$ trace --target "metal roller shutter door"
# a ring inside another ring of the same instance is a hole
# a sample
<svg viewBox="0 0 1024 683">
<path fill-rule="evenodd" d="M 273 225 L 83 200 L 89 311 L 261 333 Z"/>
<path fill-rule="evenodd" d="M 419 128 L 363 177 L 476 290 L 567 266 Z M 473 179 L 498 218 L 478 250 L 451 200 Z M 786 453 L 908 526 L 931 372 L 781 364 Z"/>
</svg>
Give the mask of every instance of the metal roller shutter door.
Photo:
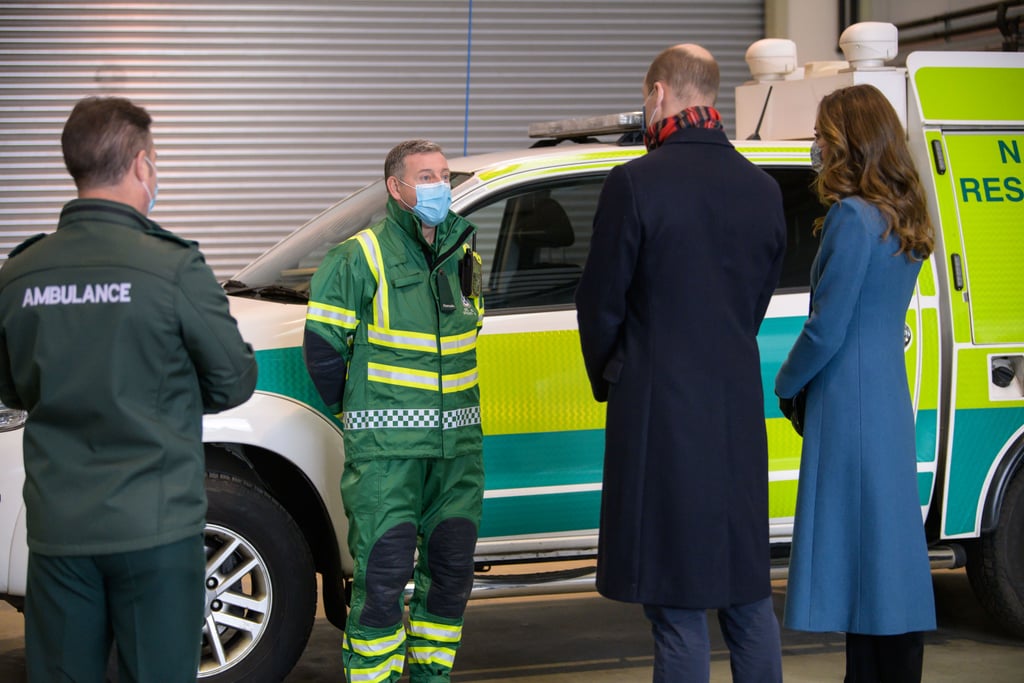
<svg viewBox="0 0 1024 683">
<path fill-rule="evenodd" d="M 60 206 L 75 194 L 60 157 L 59 132 L 74 102 L 90 94 L 120 94 L 146 107 L 153 116 L 162 192 L 152 218 L 167 228 L 199 242 L 219 277 L 226 277 L 334 201 L 380 175 L 386 150 L 403 138 L 427 137 L 442 143 L 450 157 L 524 145 L 529 122 L 638 109 L 641 97 L 639 82 L 653 54 L 668 45 L 684 41 L 704 44 L 719 58 L 723 77 L 721 108 L 730 130 L 733 126 L 733 88 L 748 77 L 743 55 L 748 43 L 763 36 L 763 2 L 723 0 L 717 2 L 573 0 L 524 2 L 515 0 L 354 2 L 245 0 L 230 2 L 6 2 L 0 5 L 0 257 L 29 235 L 53 229 Z"/>
</svg>

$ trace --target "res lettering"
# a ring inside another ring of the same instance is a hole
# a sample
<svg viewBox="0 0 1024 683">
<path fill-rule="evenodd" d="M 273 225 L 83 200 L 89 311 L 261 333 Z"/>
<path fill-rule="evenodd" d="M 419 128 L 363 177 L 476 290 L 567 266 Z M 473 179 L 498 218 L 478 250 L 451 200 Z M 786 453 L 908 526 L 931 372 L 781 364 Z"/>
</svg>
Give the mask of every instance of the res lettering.
<svg viewBox="0 0 1024 683">
<path fill-rule="evenodd" d="M 1021 177 L 1015 176 L 1008 177 L 960 178 L 961 197 L 963 202 L 1000 202 L 1004 201 L 1015 202 L 1024 201 L 1024 182 Z"/>
</svg>

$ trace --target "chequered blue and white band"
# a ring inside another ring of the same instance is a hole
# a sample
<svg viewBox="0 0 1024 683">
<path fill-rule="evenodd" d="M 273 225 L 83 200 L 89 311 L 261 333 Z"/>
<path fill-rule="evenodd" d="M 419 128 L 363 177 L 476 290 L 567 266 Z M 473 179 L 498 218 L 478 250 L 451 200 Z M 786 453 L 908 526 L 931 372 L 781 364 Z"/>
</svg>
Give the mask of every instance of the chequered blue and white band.
<svg viewBox="0 0 1024 683">
<path fill-rule="evenodd" d="M 432 409 L 393 409 L 350 411 L 344 413 L 344 426 L 345 430 L 419 428 L 436 428 L 441 425 L 445 430 L 480 424 L 480 406 L 446 411 L 439 423 L 440 410 Z"/>
</svg>

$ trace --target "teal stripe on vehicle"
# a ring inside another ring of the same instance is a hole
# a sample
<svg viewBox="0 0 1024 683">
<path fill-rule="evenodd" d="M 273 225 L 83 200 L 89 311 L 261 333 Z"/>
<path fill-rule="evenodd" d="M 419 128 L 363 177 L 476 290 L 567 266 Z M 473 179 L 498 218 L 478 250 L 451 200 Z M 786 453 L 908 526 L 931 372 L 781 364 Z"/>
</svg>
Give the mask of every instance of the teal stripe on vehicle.
<svg viewBox="0 0 1024 683">
<path fill-rule="evenodd" d="M 919 497 L 920 505 L 924 506 L 928 505 L 930 500 L 934 476 L 931 472 L 918 472 L 917 482 L 918 480 Z"/>
<path fill-rule="evenodd" d="M 489 499 L 484 500 L 480 534 L 481 538 L 529 534 L 536 534 L 598 529 L 601 491 L 587 491 L 583 492 L 525 497 Z"/>
<path fill-rule="evenodd" d="M 307 372 L 302 356 L 301 347 L 274 348 L 255 352 L 258 368 L 258 377 L 256 390 L 291 397 L 306 404 L 340 425 L 319 396 Z"/>
<path fill-rule="evenodd" d="M 774 390 L 776 375 L 802 329 L 806 316 L 789 316 L 791 317 L 767 318 L 763 321 L 757 338 L 761 359 L 761 374 L 764 393 L 764 410 L 767 418 L 782 417 Z"/>
<path fill-rule="evenodd" d="M 937 425 L 937 410 L 918 410 L 915 425 L 916 442 L 917 462 L 934 462 L 936 455 Z"/>
<path fill-rule="evenodd" d="M 1024 422 L 1024 408 L 986 408 L 982 409 L 958 409 L 955 416 L 952 452 L 950 460 L 949 488 L 944 533 L 950 535 L 973 533 L 977 523 L 978 502 L 981 498 L 984 482 L 993 462 L 1003 447 Z"/>
<path fill-rule="evenodd" d="M 600 483 L 602 479 L 604 446 L 604 430 L 581 430 L 577 431 L 484 436 L 484 456 L 487 490 L 513 489 L 532 487 Z"/>
</svg>

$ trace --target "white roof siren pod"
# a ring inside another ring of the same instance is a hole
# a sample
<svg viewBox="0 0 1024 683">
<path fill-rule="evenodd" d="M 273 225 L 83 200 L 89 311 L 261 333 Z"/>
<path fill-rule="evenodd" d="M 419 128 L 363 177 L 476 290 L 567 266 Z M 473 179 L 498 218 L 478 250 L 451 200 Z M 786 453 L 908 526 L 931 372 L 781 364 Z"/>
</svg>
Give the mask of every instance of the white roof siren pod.
<svg viewBox="0 0 1024 683">
<path fill-rule="evenodd" d="M 894 24 L 883 22 L 862 22 L 849 26 L 840 36 L 839 45 L 852 69 L 877 68 L 884 67 L 885 62 L 894 58 L 898 50 L 898 29 Z"/>
<path fill-rule="evenodd" d="M 797 47 L 795 42 L 787 39 L 767 38 L 755 42 L 746 50 L 745 59 L 754 79 L 761 82 L 782 80 L 797 68 Z"/>
</svg>

